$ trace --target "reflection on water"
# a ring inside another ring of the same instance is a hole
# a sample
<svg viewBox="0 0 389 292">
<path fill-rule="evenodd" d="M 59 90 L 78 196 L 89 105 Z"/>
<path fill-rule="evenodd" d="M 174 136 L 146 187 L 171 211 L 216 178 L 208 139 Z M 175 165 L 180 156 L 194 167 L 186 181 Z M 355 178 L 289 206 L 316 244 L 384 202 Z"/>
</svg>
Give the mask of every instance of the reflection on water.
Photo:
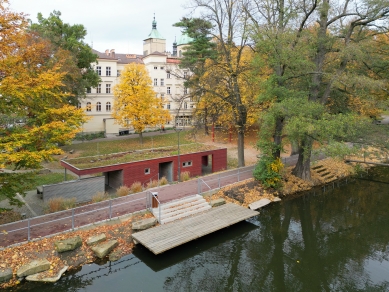
<svg viewBox="0 0 389 292">
<path fill-rule="evenodd" d="M 250 219 L 250 223 L 244 222 L 187 244 L 156 257 L 141 246 L 136 247 L 133 254 L 126 257 L 117 262 L 88 265 L 76 272 L 68 275 L 55 284 L 43 284 L 27 283 L 20 286 L 14 291 L 197 291 L 389 291 L 389 238 L 388 189 L 389 177 L 388 170 L 384 168 L 377 168 L 367 177 L 324 193 L 316 192 L 268 206 L 257 218 Z"/>
</svg>

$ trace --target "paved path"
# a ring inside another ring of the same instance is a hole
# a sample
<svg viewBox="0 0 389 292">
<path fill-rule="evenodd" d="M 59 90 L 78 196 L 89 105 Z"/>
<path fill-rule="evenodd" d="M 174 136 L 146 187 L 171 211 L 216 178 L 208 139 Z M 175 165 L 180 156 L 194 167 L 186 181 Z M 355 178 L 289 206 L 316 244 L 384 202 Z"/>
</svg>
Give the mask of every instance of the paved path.
<svg viewBox="0 0 389 292">
<path fill-rule="evenodd" d="M 0 226 L 0 247 L 3 247 L 33 239 L 61 232 L 93 223 L 101 221 L 146 209 L 148 204 L 147 191 L 115 199 L 94 204 L 87 205 L 73 209 L 42 216 L 35 217 L 21 221 L 11 223 Z M 227 171 L 188 181 L 156 188 L 151 191 L 158 191 L 158 198 L 162 203 L 203 192 L 225 186 L 240 181 L 247 179 L 252 178 L 252 174 L 253 166 Z"/>
<path fill-rule="evenodd" d="M 4 247 L 29 240 L 58 233 L 75 228 L 102 221 L 107 220 L 127 214 L 147 209 L 149 207 L 148 192 L 144 192 L 138 193 L 115 199 L 98 203 L 87 205 L 73 209 L 45 215 L 3 225 L 0 226 L 0 247 Z M 250 166 L 231 170 L 206 176 L 188 181 L 151 189 L 148 191 L 157 191 L 159 200 L 163 203 L 190 195 L 201 194 L 208 191 L 213 190 L 244 180 L 249 179 L 253 177 L 252 173 L 254 166 Z M 297 160 L 297 156 L 283 158 L 283 163 L 289 166 L 295 164 Z M 315 159 L 323 159 L 323 155 Z"/>
</svg>

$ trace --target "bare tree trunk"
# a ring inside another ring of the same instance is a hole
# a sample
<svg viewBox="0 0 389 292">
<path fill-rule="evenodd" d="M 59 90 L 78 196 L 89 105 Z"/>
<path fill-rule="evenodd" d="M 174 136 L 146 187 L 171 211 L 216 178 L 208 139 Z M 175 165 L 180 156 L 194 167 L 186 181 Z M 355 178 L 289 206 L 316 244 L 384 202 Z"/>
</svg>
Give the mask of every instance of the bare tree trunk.
<svg viewBox="0 0 389 292">
<path fill-rule="evenodd" d="M 311 155 L 313 142 L 313 138 L 307 137 L 308 138 L 304 139 L 300 147 L 299 146 L 298 154 L 299 154 L 297 163 L 295 167 L 292 171 L 292 174 L 302 179 L 310 181 L 309 180 L 311 179 L 310 166 Z"/>
<path fill-rule="evenodd" d="M 139 132 L 139 136 L 140 144 L 143 145 L 143 132 Z"/>
<path fill-rule="evenodd" d="M 243 167 L 245 166 L 244 149 L 244 129 L 238 129 L 238 167 Z"/>
<path fill-rule="evenodd" d="M 273 137 L 275 146 L 275 150 L 273 154 L 274 159 L 280 158 L 281 154 L 282 142 L 282 132 L 284 124 L 284 118 L 280 117 L 279 116 L 276 120 L 276 125 L 274 135 Z"/>
</svg>

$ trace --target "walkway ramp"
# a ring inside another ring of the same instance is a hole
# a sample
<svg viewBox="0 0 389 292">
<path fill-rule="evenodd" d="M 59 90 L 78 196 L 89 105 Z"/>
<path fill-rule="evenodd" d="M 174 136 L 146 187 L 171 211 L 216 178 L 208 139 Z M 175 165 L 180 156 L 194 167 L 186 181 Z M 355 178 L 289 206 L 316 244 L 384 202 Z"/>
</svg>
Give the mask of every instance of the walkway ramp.
<svg viewBox="0 0 389 292">
<path fill-rule="evenodd" d="M 184 218 L 183 219 L 135 233 L 132 236 L 135 241 L 143 245 L 156 255 L 178 246 L 211 233 L 229 226 L 259 214 L 258 212 L 230 203 L 203 212 L 202 214 L 197 214 L 193 216 Z"/>
</svg>

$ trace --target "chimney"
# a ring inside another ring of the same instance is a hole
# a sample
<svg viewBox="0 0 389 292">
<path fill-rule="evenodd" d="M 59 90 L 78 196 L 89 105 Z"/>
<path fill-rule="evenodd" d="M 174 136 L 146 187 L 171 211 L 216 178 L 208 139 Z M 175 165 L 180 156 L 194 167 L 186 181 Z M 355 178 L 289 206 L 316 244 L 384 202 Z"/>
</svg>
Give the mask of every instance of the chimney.
<svg viewBox="0 0 389 292">
<path fill-rule="evenodd" d="M 112 58 L 115 58 L 115 49 L 111 49 L 110 52 Z"/>
<path fill-rule="evenodd" d="M 109 49 L 106 49 L 105 52 L 106 55 L 109 56 Z"/>
</svg>

